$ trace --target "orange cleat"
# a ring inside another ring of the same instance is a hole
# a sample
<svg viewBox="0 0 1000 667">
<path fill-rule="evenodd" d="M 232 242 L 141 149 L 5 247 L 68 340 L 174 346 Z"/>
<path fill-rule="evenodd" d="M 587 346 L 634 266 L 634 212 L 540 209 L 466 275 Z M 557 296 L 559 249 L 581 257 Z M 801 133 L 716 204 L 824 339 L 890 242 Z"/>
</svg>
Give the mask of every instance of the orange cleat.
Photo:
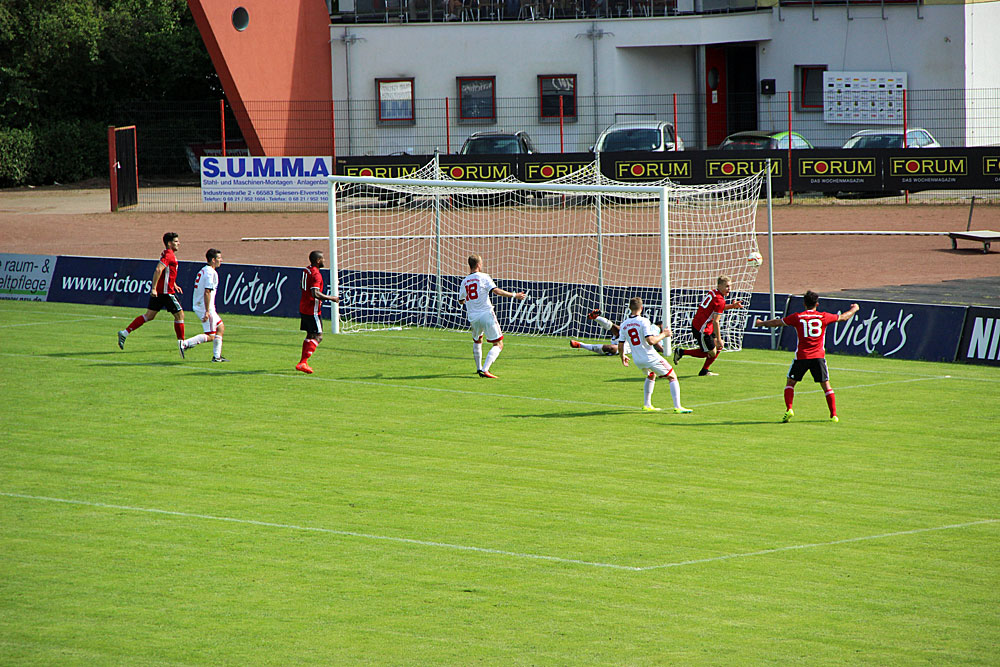
<svg viewBox="0 0 1000 667">
<path fill-rule="evenodd" d="M 478 375 L 483 378 L 491 378 L 496 379 L 497 377 L 488 371 L 482 370 L 478 370 Z"/>
<path fill-rule="evenodd" d="M 580 342 L 571 339 L 570 344 L 572 348 L 576 349 L 580 348 Z"/>
<path fill-rule="evenodd" d="M 299 362 L 295 367 L 295 369 L 301 372 L 308 374 L 313 374 L 313 369 L 305 362 Z"/>
<path fill-rule="evenodd" d="M 601 312 L 599 309 L 595 309 L 591 311 L 587 314 L 587 319 L 593 320 L 600 316 Z"/>
</svg>

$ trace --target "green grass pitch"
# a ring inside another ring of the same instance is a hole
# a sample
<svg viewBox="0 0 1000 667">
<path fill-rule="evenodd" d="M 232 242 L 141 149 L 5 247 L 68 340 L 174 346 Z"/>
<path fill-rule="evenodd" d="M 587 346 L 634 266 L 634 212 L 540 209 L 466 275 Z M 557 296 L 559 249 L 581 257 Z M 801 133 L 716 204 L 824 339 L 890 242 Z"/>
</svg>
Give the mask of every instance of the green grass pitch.
<svg viewBox="0 0 1000 667">
<path fill-rule="evenodd" d="M 179 357 L 167 315 L 144 326 L 119 351 L 115 334 L 137 311 L 52 303 L 0 303 L 0 664 L 645 665 L 694 664 L 997 664 L 1000 660 L 1000 375 L 995 368 L 836 356 L 829 361 L 842 422 L 829 423 L 824 398 L 810 380 L 799 384 L 793 423 L 781 424 L 783 379 L 790 352 L 750 351 L 725 355 L 714 365 L 720 376 L 698 379 L 696 359 L 679 363 L 683 400 L 693 415 L 641 412 L 642 375 L 610 358 L 570 349 L 566 339 L 508 336 L 491 381 L 475 377 L 468 334 L 420 329 L 327 337 L 312 360 L 314 376 L 295 372 L 302 337 L 295 320 L 225 316 L 227 364 L 212 364 L 210 344 Z M 654 405 L 671 405 L 665 383 L 654 393 Z"/>
</svg>

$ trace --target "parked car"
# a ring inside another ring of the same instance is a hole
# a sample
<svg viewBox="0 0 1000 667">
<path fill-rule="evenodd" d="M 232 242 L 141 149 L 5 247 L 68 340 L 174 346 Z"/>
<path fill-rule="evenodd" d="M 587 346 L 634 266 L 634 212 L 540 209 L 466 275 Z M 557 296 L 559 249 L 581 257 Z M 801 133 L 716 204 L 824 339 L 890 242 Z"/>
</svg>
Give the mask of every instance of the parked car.
<svg viewBox="0 0 1000 667">
<path fill-rule="evenodd" d="M 684 151 L 684 142 L 676 133 L 673 124 L 665 121 L 634 121 L 613 124 L 604 130 L 599 136 L 595 144 L 591 149 L 594 153 L 639 151 L 662 152 L 675 150 Z"/>
<path fill-rule="evenodd" d="M 724 150 L 748 150 L 789 149 L 789 137 L 791 137 L 791 149 L 810 149 L 814 146 L 800 134 L 796 132 L 780 131 L 742 131 L 730 135 L 720 144 L 719 149 Z"/>
<path fill-rule="evenodd" d="M 465 155 L 485 155 L 532 154 L 537 152 L 529 135 L 522 131 L 512 132 L 490 131 L 484 131 L 474 133 L 466 139 L 458 154 Z"/>
<path fill-rule="evenodd" d="M 850 137 L 844 145 L 844 149 L 860 149 L 903 148 L 903 131 L 899 129 L 886 129 L 884 130 L 861 130 Z M 909 128 L 906 133 L 906 148 L 938 148 L 942 146 L 930 132 L 922 128 Z"/>
</svg>

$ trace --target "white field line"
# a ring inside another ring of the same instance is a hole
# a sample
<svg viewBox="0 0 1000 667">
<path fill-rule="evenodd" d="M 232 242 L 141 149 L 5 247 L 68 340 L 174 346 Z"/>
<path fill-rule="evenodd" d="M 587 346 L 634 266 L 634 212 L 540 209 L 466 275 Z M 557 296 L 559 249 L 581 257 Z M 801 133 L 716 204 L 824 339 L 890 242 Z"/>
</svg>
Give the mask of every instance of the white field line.
<svg viewBox="0 0 1000 667">
<path fill-rule="evenodd" d="M 313 527 L 185 512 L 50 497 L 6 492 L 0 492 L 0 496 L 30 500 L 34 500 L 91 507 L 206 520 L 289 530 L 311 532 L 363 539 L 383 541 L 481 553 L 519 558 L 633 571 L 638 571 L 642 568 L 544 555 L 516 552 L 496 549 L 400 537 L 395 537 L 350 531 Z"/>
<path fill-rule="evenodd" d="M 212 515 L 51 497 L 0 491 L 0 496 L 19 499 L 58 503 L 97 508 L 230 523 L 260 527 L 317 533 L 347 537 L 479 553 L 522 559 L 535 560 L 636 572 L 642 572 L 792 551 L 903 536 L 935 531 L 958 529 L 980 525 L 999 523 L 1000 519 L 985 519 L 970 522 L 892 532 L 817 543 L 812 543 L 789 546 L 646 566 L 632 566 L 539 554 L 523 553 L 506 550 L 400 537 L 396 537 L 341 530 Z"/>
<path fill-rule="evenodd" d="M 33 322 L 0 325 L 0 329 L 8 328 L 32 326 L 47 326 L 57 324 L 74 323 L 88 321 L 94 321 L 95 318 L 91 317 L 84 317 L 79 319 L 67 320 L 48 320 Z"/>
<path fill-rule="evenodd" d="M 908 530 L 849 538 L 825 542 L 795 545 L 742 553 L 730 554 L 721 556 L 668 563 L 637 568 L 642 571 L 662 569 L 740 558 L 750 557 L 790 551 L 823 547 L 916 534 L 935 531 L 958 529 L 979 525 L 1000 523 L 1000 519 L 984 519 L 971 522 Z"/>
</svg>

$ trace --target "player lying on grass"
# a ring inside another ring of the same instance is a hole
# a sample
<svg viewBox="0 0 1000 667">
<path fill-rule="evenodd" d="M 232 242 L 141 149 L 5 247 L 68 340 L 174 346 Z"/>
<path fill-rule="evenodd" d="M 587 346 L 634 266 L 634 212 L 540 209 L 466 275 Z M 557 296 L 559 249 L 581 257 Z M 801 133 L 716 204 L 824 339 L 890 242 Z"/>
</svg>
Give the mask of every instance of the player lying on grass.
<svg viewBox="0 0 1000 667">
<path fill-rule="evenodd" d="M 715 376 L 719 374 L 708 370 L 724 347 L 721 337 L 721 315 L 725 310 L 744 307 L 741 301 L 727 302 L 725 298 L 730 292 L 731 280 L 728 276 L 720 276 L 717 280 L 717 288 L 708 292 L 701 302 L 692 321 L 692 334 L 699 347 L 690 349 L 675 348 L 673 358 L 675 365 L 685 356 L 705 359 L 698 376 Z"/>
<path fill-rule="evenodd" d="M 458 297 L 460 303 L 465 305 L 473 337 L 473 353 L 478 375 L 484 378 L 497 378 L 489 370 L 503 348 L 503 337 L 489 296 L 494 293 L 500 296 L 523 300 L 527 295 L 523 292 L 512 293 L 498 288 L 491 277 L 482 270 L 482 258 L 477 254 L 473 254 L 468 257 L 468 263 L 472 273 L 465 278 L 460 285 Z M 483 361 L 482 356 L 482 342 L 484 336 L 493 346 Z"/>
<path fill-rule="evenodd" d="M 797 345 L 795 358 L 789 369 L 784 394 L 786 409 L 782 419 L 783 423 L 789 422 L 794 415 L 792 407 L 794 396 L 794 386 L 804 377 L 806 370 L 810 371 L 815 382 L 820 383 L 825 395 L 829 409 L 831 421 L 838 422 L 833 388 L 829 381 L 829 375 L 825 355 L 825 332 L 828 325 L 835 322 L 846 322 L 860 310 L 858 304 L 852 304 L 849 310 L 838 315 L 817 310 L 819 298 L 818 294 L 810 290 L 803 297 L 805 310 L 785 317 L 766 320 L 756 319 L 753 326 L 774 327 L 793 326 L 797 335 Z"/>
<path fill-rule="evenodd" d="M 619 327 L 608 319 L 602 316 L 600 309 L 594 309 L 587 315 L 587 319 L 593 320 L 606 331 L 610 333 L 611 339 L 608 343 L 600 344 L 594 344 L 584 343 L 574 340 L 570 340 L 571 347 L 575 349 L 584 349 L 599 354 L 603 354 L 609 356 L 617 356 L 619 352 L 618 338 L 619 332 Z M 656 343 L 654 347 L 661 355 L 664 351 L 661 343 Z"/>
<path fill-rule="evenodd" d="M 216 310 L 215 303 L 215 296 L 217 292 L 219 281 L 217 270 L 222 262 L 222 252 L 211 247 L 206 253 L 206 264 L 197 275 L 193 294 L 193 309 L 203 325 L 203 333 L 178 342 L 181 358 L 185 358 L 185 351 L 204 342 L 213 341 L 213 353 L 212 362 L 228 362 L 226 358 L 221 355 L 224 329 L 224 325 Z"/>
<path fill-rule="evenodd" d="M 644 385 L 644 400 L 643 411 L 660 411 L 651 405 L 651 401 L 656 379 L 666 377 L 669 381 L 669 385 L 675 413 L 689 413 L 693 411 L 682 406 L 680 400 L 680 389 L 677 377 L 672 367 L 653 347 L 671 334 L 669 328 L 657 333 L 648 319 L 642 315 L 643 303 L 640 297 L 633 297 L 629 302 L 630 315 L 619 325 L 619 355 L 623 366 L 628 367 L 629 363 L 624 344 L 628 343 L 631 350 L 632 359 L 636 366 L 646 371 L 647 375 Z"/>
</svg>

